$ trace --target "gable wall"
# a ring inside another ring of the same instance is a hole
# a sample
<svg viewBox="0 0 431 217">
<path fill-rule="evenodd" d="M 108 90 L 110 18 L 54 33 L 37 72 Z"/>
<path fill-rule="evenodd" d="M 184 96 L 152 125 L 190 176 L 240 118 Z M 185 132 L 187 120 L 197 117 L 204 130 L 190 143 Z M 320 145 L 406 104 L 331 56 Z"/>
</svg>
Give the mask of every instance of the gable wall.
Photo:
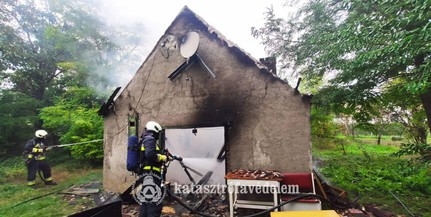
<svg viewBox="0 0 431 217">
<path fill-rule="evenodd" d="M 227 169 L 274 169 L 282 171 L 302 172 L 310 170 L 311 161 L 310 152 L 310 105 L 308 99 L 294 92 L 292 88 L 266 71 L 258 69 L 253 61 L 234 47 L 230 48 L 213 33 L 209 33 L 206 26 L 189 16 L 179 16 L 167 31 L 174 34 L 180 40 L 188 31 L 197 31 L 200 36 L 198 54 L 218 78 L 214 80 L 200 64 L 195 64 L 171 82 L 167 77 L 185 61 L 178 49 L 167 58 L 162 57 L 157 45 L 131 81 L 116 100 L 115 111 L 105 117 L 104 128 L 105 151 L 104 168 L 104 186 L 107 191 L 122 192 L 136 179 L 124 168 L 127 150 L 127 116 L 135 113 L 139 114 L 141 134 L 146 121 L 155 120 L 166 127 L 197 126 L 217 126 L 230 122 L 231 128 L 228 132 L 228 140 Z"/>
</svg>

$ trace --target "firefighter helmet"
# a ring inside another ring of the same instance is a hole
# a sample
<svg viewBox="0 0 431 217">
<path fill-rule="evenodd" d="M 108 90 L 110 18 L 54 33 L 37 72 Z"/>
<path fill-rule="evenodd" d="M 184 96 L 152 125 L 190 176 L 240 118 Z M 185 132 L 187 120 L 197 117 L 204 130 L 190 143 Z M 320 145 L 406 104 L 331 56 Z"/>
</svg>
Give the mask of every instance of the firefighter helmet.
<svg viewBox="0 0 431 217">
<path fill-rule="evenodd" d="M 43 130 L 38 130 L 35 132 L 35 136 L 38 138 L 42 138 L 46 136 L 48 134 L 47 131 Z"/>
<path fill-rule="evenodd" d="M 158 133 L 162 131 L 162 128 L 160 124 L 154 121 L 150 121 L 146 124 L 145 128 L 150 131 L 155 131 L 153 132 Z"/>
</svg>

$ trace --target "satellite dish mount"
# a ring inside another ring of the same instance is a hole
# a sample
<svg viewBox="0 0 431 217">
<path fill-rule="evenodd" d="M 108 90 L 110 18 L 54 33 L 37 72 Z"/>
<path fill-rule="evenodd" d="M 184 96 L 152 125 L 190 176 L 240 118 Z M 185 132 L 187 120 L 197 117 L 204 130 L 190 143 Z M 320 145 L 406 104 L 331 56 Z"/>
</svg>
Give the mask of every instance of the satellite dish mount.
<svg viewBox="0 0 431 217">
<path fill-rule="evenodd" d="M 211 76 L 215 79 L 216 77 L 209 67 L 208 67 L 198 54 L 197 51 L 199 46 L 199 42 L 200 38 L 198 33 L 193 31 L 191 31 L 186 34 L 183 38 L 180 44 L 180 52 L 182 56 L 187 59 L 174 71 L 174 72 L 170 74 L 168 78 L 172 81 L 173 80 L 177 77 L 184 71 L 192 64 L 197 61 L 198 62 L 204 66 L 204 67 Z"/>
</svg>

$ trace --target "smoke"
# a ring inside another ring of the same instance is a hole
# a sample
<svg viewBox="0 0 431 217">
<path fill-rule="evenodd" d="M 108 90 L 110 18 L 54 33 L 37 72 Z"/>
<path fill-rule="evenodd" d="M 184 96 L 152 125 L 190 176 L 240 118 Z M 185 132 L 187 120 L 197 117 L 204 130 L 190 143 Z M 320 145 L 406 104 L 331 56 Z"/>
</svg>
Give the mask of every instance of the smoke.
<svg viewBox="0 0 431 217">
<path fill-rule="evenodd" d="M 112 49 L 104 51 L 105 52 L 98 57 L 103 59 L 103 63 L 90 71 L 90 77 L 87 83 L 95 89 L 100 96 L 108 96 L 118 87 L 124 88 L 132 78 L 156 43 L 154 35 L 148 34 L 150 31 L 144 21 L 139 18 L 139 13 L 130 11 L 134 5 L 127 2 L 119 1 L 91 0 L 84 0 L 88 7 L 93 11 L 95 16 L 104 24 L 98 31 L 106 37 L 116 46 Z M 89 55 L 88 58 L 96 58 Z"/>
<path fill-rule="evenodd" d="M 188 0 L 161 0 L 157 1 L 125 0 L 121 1 L 115 0 L 83 0 L 92 8 L 96 11 L 96 14 L 106 25 L 108 29 L 102 30 L 108 33 L 116 32 L 113 34 L 108 34 L 111 40 L 124 48 L 123 60 L 115 59 L 120 62 L 120 67 L 114 67 L 115 71 L 105 68 L 95 71 L 96 77 L 106 77 L 110 89 L 114 90 L 118 86 L 124 87 L 130 80 L 139 68 L 159 39 L 178 14 L 183 7 L 187 6 L 219 31 L 231 41 L 249 53 L 257 59 L 266 56 L 263 45 L 261 45 L 259 40 L 251 36 L 251 28 L 263 26 L 265 13 L 272 6 L 276 12 L 283 13 L 282 9 L 285 2 L 284 0 L 270 0 L 253 2 L 253 4 L 246 0 L 230 1 L 226 0 L 214 1 Z M 130 33 L 138 37 L 128 37 L 119 33 Z M 101 92 L 106 91 L 106 86 L 100 86 Z"/>
</svg>

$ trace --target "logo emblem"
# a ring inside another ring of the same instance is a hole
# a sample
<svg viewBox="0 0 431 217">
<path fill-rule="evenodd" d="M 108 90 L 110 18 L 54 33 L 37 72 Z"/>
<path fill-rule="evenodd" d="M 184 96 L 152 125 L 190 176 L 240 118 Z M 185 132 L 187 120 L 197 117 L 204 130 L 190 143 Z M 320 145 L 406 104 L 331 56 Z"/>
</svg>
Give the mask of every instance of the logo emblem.
<svg viewBox="0 0 431 217">
<path fill-rule="evenodd" d="M 166 188 L 161 186 L 162 181 L 161 177 L 155 174 L 151 173 L 144 173 L 135 180 L 132 187 L 133 196 L 136 202 L 140 205 L 141 205 L 145 203 L 151 203 L 160 204 L 163 200 L 166 194 Z"/>
</svg>

